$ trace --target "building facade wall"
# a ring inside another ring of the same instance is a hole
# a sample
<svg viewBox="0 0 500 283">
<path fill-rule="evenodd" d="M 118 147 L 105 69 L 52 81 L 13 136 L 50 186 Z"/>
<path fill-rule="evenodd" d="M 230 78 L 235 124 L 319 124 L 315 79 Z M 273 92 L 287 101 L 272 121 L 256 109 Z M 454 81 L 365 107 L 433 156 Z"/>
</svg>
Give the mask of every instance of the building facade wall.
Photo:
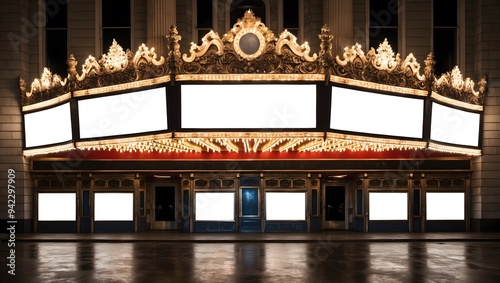
<svg viewBox="0 0 500 283">
<path fill-rule="evenodd" d="M 22 76 L 29 82 L 40 76 L 43 66 L 43 60 L 39 47 L 41 40 L 39 36 L 43 31 L 43 24 L 38 19 L 38 0 L 23 0 L 16 2 L 0 4 L 1 32 L 0 58 L 5 62 L 0 72 L 0 154 L 0 181 L 3 187 L 0 191 L 0 220 L 7 220 L 7 171 L 12 168 L 16 173 L 16 218 L 20 220 L 20 231 L 31 231 L 33 212 L 33 188 L 29 160 L 22 156 L 22 121 L 18 83 L 18 77 Z M 500 5 L 494 0 L 464 0 L 465 32 L 465 70 L 461 70 L 464 75 L 476 81 L 485 73 L 488 77 L 488 96 L 485 102 L 483 133 L 482 156 L 473 160 L 472 193 L 472 230 L 500 230 L 500 168 L 500 82 L 500 18 Z M 97 38 L 99 34 L 95 1 L 73 0 L 68 2 L 68 51 L 73 53 L 81 66 L 89 55 L 99 57 L 101 52 Z M 432 0 L 403 1 L 406 11 L 402 19 L 405 24 L 405 49 L 407 53 L 413 53 L 422 67 L 426 56 L 431 49 L 431 12 Z M 304 40 L 310 43 L 312 52 L 319 52 L 319 40 L 317 36 L 323 23 L 323 2 L 319 0 L 304 0 Z M 181 44 L 183 53 L 187 52 L 192 38 L 193 7 L 192 2 L 178 0 L 176 14 L 179 32 L 183 37 Z M 133 0 L 133 49 L 147 40 L 147 0 Z M 359 42 L 366 53 L 367 0 L 353 0 L 353 42 Z M 225 33 L 225 8 L 228 1 L 220 0 L 217 4 L 217 32 L 221 34 Z M 269 26 L 277 36 L 281 31 L 276 30 L 277 25 L 275 11 L 279 1 L 268 1 L 271 6 L 272 19 Z M 162 51 L 158 54 L 166 56 Z M 400 54 L 404 57 L 408 54 Z"/>
<path fill-rule="evenodd" d="M 500 85 L 499 81 L 500 77 L 500 39 L 500 20 L 498 16 L 500 12 L 500 7 L 497 1 L 488 1 L 470 1 L 476 4 L 474 8 L 475 13 L 474 46 L 474 60 L 475 64 L 474 73 L 478 76 L 486 74 L 489 82 L 488 94 L 485 103 L 483 130 L 483 142 L 482 147 L 483 155 L 474 160 L 473 191 L 473 218 L 472 222 L 474 230 L 500 231 L 500 170 L 500 135 Z"/>
<path fill-rule="evenodd" d="M 18 87 L 18 76 L 28 77 L 31 64 L 32 52 L 31 44 L 37 41 L 38 30 L 33 22 L 33 13 L 30 8 L 33 2 L 25 1 L 3 3 L 0 10 L 0 18 L 2 19 L 0 43 L 0 57 L 3 63 L 0 73 L 0 181 L 3 185 L 0 191 L 0 216 L 2 233 L 6 231 L 6 219 L 17 220 L 16 228 L 17 232 L 31 231 L 32 198 L 33 191 L 28 161 L 22 156 L 22 124 L 20 110 L 20 103 Z M 8 191 L 9 170 L 15 174 L 13 186 L 14 191 Z M 7 200 L 15 200 L 15 206 L 8 207 L 14 203 Z M 7 209 L 14 209 L 13 213 Z"/>
</svg>

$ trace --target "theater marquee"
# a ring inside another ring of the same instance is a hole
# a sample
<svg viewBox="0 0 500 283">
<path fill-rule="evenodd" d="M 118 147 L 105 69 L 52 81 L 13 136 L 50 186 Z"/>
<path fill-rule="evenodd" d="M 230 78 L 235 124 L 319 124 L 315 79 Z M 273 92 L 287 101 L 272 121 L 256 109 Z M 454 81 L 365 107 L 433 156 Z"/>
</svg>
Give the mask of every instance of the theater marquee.
<svg viewBox="0 0 500 283">
<path fill-rule="evenodd" d="M 358 43 L 346 49 L 343 55 L 334 57 L 330 49 L 332 37 L 326 26 L 319 33 L 322 49 L 312 55 L 308 44 L 297 45 L 295 36 L 286 30 L 277 37 L 249 12 L 222 38 L 212 31 L 203 38 L 201 45 L 192 44 L 190 52 L 181 56 L 178 44 L 180 38 L 174 26 L 168 38 L 172 49 L 165 59 L 143 44 L 136 53 L 124 52 L 116 41 L 100 61 L 90 55 L 83 66 L 81 75 L 76 70 L 77 60 L 71 54 L 68 61 L 69 73 L 68 78 L 62 78 L 46 69 L 41 79 L 34 79 L 29 91 L 24 80 L 20 80 L 23 107 L 25 140 L 24 155 L 31 156 L 74 150 L 175 153 L 318 152 L 421 150 L 463 154 L 469 156 L 480 155 L 480 129 L 486 80 L 479 81 L 479 91 L 474 90 L 474 83 L 469 79 L 463 80 L 458 67 L 437 78 L 433 72 L 434 59 L 431 52 L 426 60 L 423 75 L 412 53 L 403 59 L 393 52 L 387 40 L 365 54 Z"/>
</svg>

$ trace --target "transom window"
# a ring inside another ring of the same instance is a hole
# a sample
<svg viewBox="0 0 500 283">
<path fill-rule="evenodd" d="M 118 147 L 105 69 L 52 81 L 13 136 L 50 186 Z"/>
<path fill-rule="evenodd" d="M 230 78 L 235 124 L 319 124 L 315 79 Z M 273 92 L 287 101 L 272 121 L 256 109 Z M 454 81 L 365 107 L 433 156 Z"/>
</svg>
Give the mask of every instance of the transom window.
<svg viewBox="0 0 500 283">
<path fill-rule="evenodd" d="M 399 19 L 398 15 L 399 11 L 399 7 L 398 0 L 369 0 L 369 47 L 372 48 L 377 49 L 379 45 L 386 39 L 387 39 L 395 54 L 399 52 L 398 35 Z"/>
<path fill-rule="evenodd" d="M 106 53 L 112 44 L 114 38 L 124 51 L 131 48 L 131 0 L 102 0 L 102 52 Z"/>
<path fill-rule="evenodd" d="M 450 71 L 458 64 L 458 0 L 433 0 L 433 49 L 436 61 L 435 70 L 436 75 L 439 76 L 443 73 Z"/>
<path fill-rule="evenodd" d="M 47 21 L 45 27 L 45 57 L 46 59 L 45 66 L 49 68 L 52 73 L 58 74 L 62 77 L 67 77 L 67 72 L 66 61 L 68 57 L 68 50 L 67 46 L 68 38 L 67 34 L 68 20 L 67 5 L 65 1 L 59 2 L 46 0 L 44 7 Z"/>
</svg>

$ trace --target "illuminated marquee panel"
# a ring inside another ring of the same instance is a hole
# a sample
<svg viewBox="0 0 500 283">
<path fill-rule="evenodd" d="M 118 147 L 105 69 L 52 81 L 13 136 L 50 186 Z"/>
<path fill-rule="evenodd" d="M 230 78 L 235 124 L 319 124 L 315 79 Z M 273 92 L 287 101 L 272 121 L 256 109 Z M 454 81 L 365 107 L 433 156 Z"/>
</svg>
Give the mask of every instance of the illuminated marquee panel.
<svg viewBox="0 0 500 283">
<path fill-rule="evenodd" d="M 94 221 L 133 221 L 133 193 L 95 193 L 94 197 Z"/>
<path fill-rule="evenodd" d="M 331 117 L 330 124 L 331 129 L 354 132 L 385 135 L 412 138 L 422 138 L 423 128 L 424 101 L 421 99 L 393 96 L 336 87 L 332 87 Z"/>
<path fill-rule="evenodd" d="M 430 136 L 431 140 L 448 143 L 459 145 L 478 147 L 479 143 L 480 114 L 457 109 L 446 106 L 433 102 L 432 107 L 431 134 Z"/>
<path fill-rule="evenodd" d="M 266 220 L 285 221 L 291 220 L 300 221 L 306 220 L 306 192 L 266 192 L 265 196 L 266 198 Z"/>
<path fill-rule="evenodd" d="M 369 220 L 408 220 L 408 197 L 406 192 L 369 192 Z"/>
<path fill-rule="evenodd" d="M 76 193 L 38 193 L 38 221 L 76 221 Z"/>
<path fill-rule="evenodd" d="M 61 105 L 48 109 L 26 114 L 24 116 L 25 144 L 27 148 L 54 144 L 72 140 L 72 131 L 70 107 L 69 102 Z"/>
<path fill-rule="evenodd" d="M 234 221 L 235 214 L 234 213 L 234 203 L 235 201 L 234 192 L 196 192 L 195 197 L 195 221 Z"/>
<path fill-rule="evenodd" d="M 129 93 L 82 100 L 78 101 L 78 105 L 80 132 L 80 139 L 92 138 L 141 133 L 164 130 L 168 129 L 167 118 L 167 111 L 166 92 L 165 87 Z"/>
<path fill-rule="evenodd" d="M 212 129 L 216 128 L 225 129 L 260 129 L 265 128 L 269 129 L 278 128 L 316 128 L 316 85 L 287 84 L 243 85 L 181 85 L 181 127 L 191 129 Z"/>
</svg>

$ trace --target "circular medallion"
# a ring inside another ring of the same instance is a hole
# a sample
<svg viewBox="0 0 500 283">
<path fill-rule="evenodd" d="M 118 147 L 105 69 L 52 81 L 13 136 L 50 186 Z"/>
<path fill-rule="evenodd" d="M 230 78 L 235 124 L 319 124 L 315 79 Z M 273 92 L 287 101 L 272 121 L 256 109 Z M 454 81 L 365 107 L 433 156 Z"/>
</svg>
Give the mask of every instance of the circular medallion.
<svg viewBox="0 0 500 283">
<path fill-rule="evenodd" d="M 265 38 L 261 33 L 257 32 L 253 29 L 246 30 L 242 30 L 238 33 L 236 35 L 234 39 L 234 48 L 237 54 L 238 54 L 244 58 L 249 60 L 254 59 L 261 55 L 264 49 L 265 45 Z"/>
<path fill-rule="evenodd" d="M 256 53 L 259 49 L 260 47 L 260 43 L 259 39 L 255 34 L 251 33 L 247 33 L 241 37 L 239 42 L 239 46 L 242 52 L 248 55 L 252 55 Z"/>
</svg>

